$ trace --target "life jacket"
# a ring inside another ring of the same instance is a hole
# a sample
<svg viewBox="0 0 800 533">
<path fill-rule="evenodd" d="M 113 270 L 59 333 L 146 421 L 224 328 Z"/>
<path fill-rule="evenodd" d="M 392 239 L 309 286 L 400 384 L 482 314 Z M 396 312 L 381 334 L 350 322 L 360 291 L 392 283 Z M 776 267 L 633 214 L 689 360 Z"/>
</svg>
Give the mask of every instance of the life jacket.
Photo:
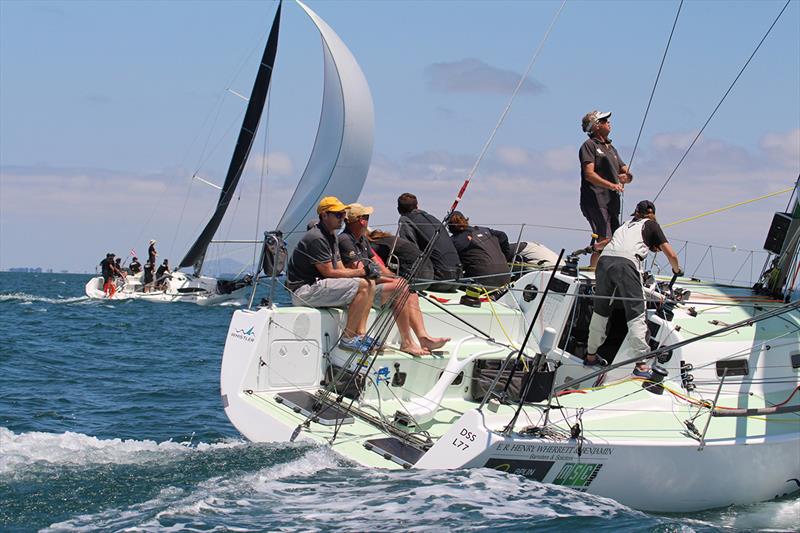
<svg viewBox="0 0 800 533">
<path fill-rule="evenodd" d="M 647 256 L 649 249 L 645 243 L 643 237 L 643 227 L 648 219 L 631 220 L 621 225 L 614 233 L 610 241 L 604 248 L 602 252 L 602 256 L 622 257 L 628 259 L 634 263 L 640 271 L 642 267 L 642 263 Z"/>
</svg>

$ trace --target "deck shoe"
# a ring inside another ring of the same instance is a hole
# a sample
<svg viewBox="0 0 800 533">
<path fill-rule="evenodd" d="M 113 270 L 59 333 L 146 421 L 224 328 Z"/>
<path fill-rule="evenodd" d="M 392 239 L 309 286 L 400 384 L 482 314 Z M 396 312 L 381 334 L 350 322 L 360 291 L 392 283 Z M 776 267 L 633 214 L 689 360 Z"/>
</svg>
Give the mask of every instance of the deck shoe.
<svg viewBox="0 0 800 533">
<path fill-rule="evenodd" d="M 607 366 L 608 364 L 607 360 L 600 356 L 595 354 L 594 360 L 590 361 L 588 359 L 584 359 L 583 364 L 585 366 Z"/>
<path fill-rule="evenodd" d="M 338 343 L 338 347 L 344 350 L 351 351 L 366 352 L 368 349 L 368 345 L 364 342 L 360 336 L 354 336 L 356 337 L 348 338 L 342 337 Z"/>
<path fill-rule="evenodd" d="M 366 347 L 370 349 L 375 348 L 373 349 L 379 350 L 383 347 L 383 343 L 377 339 L 365 334 L 365 335 L 361 336 L 361 341 Z"/>
</svg>

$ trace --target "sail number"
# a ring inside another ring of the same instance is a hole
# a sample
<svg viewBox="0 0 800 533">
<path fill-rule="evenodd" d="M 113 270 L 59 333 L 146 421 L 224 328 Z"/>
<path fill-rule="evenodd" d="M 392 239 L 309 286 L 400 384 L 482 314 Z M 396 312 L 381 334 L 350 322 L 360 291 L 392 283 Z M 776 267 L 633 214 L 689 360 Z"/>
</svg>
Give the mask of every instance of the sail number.
<svg viewBox="0 0 800 533">
<path fill-rule="evenodd" d="M 459 434 L 459 436 L 453 439 L 452 444 L 455 447 L 460 450 L 466 450 L 470 447 L 467 441 L 471 442 L 475 442 L 476 434 L 472 432 L 467 430 L 466 428 L 462 428 Z"/>
</svg>

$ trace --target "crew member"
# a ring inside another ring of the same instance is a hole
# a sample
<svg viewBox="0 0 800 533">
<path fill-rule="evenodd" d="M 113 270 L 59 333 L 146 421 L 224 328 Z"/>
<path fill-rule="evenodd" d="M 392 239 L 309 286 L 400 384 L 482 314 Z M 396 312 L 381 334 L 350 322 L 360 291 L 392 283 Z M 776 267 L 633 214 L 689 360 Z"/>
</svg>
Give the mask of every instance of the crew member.
<svg viewBox="0 0 800 533">
<path fill-rule="evenodd" d="M 157 290 L 166 290 L 167 284 L 167 279 L 172 279 L 171 273 L 168 262 L 168 259 L 164 259 L 163 263 L 158 268 L 156 272 L 156 276 L 155 285 Z"/>
<path fill-rule="evenodd" d="M 408 240 L 381 230 L 368 231 L 367 237 L 373 250 L 389 269 L 398 275 L 408 280 L 416 263 L 421 256 L 421 252 L 417 245 Z M 427 289 L 433 280 L 434 272 L 433 265 L 429 257 L 421 258 L 411 284 L 414 289 L 421 290 Z"/>
<path fill-rule="evenodd" d="M 508 263 L 508 257 L 511 253 L 509 249 L 508 238 L 504 232 L 493 230 L 489 228 L 469 225 L 469 220 L 460 211 L 454 211 L 449 218 L 448 227 L 452 235 L 451 239 L 457 251 L 466 276 L 474 278 L 475 282 L 486 287 L 496 288 L 507 284 L 511 275 Z M 506 246 L 504 251 L 500 241 Z"/>
<path fill-rule="evenodd" d="M 114 279 L 115 275 L 115 268 L 114 264 L 115 253 L 107 253 L 106 257 L 100 262 L 101 272 L 103 279 L 103 291 L 107 298 L 112 298 L 116 292 L 116 288 Z"/>
<path fill-rule="evenodd" d="M 153 284 L 155 273 L 155 266 L 152 262 L 148 260 L 144 265 L 143 286 L 143 292 L 148 293 L 153 289 Z"/>
<path fill-rule="evenodd" d="M 130 262 L 129 267 L 131 274 L 135 275 L 141 272 L 142 270 L 142 266 L 137 257 L 135 255 L 132 259 L 131 264 Z"/>
<path fill-rule="evenodd" d="M 335 197 L 324 197 L 317 206 L 319 222 L 307 231 L 295 248 L 289 261 L 287 271 L 287 288 L 291 291 L 293 304 L 314 307 L 333 307 L 347 305 L 347 319 L 339 344 L 341 348 L 352 351 L 368 351 L 372 346 L 375 339 L 365 338 L 369 313 L 375 294 L 374 278 L 381 276 L 373 271 L 349 269 L 345 268 L 341 261 L 336 231 L 341 228 L 348 206 Z"/>
<path fill-rule="evenodd" d="M 157 262 L 157 252 L 154 244 L 158 241 L 150 239 L 148 247 L 148 260 L 154 267 Z"/>
<path fill-rule="evenodd" d="M 459 260 L 458 253 L 450 240 L 442 223 L 430 214 L 418 208 L 417 197 L 410 193 L 404 193 L 398 197 L 397 209 L 400 215 L 399 224 L 399 235 L 415 244 L 424 253 L 430 241 L 435 238 L 430 255 L 434 270 L 434 279 L 443 283 L 431 284 L 430 290 L 451 292 L 456 290 L 456 282 L 461 274 L 461 266 Z"/>
<path fill-rule="evenodd" d="M 627 166 L 622 160 L 609 137 L 611 131 L 610 112 L 591 111 L 582 118 L 582 129 L 589 137 L 580 148 L 579 154 L 581 174 L 580 208 L 589 223 L 593 233 L 598 237 L 592 239 L 593 252 L 590 263 L 592 267 L 596 266 L 601 251 L 619 226 L 620 204 L 620 197 L 624 190 L 624 185 L 631 182 L 633 178 Z"/>
<path fill-rule="evenodd" d="M 651 351 L 647 341 L 647 327 L 645 317 L 645 304 L 641 274 L 642 265 L 649 251 L 662 251 L 670 263 L 674 274 L 682 274 L 678 258 L 655 218 L 655 206 L 652 201 L 644 200 L 637 204 L 631 220 L 621 225 L 603 250 L 597 265 L 594 309 L 589 328 L 587 352 L 584 365 L 589 366 L 600 365 L 604 366 L 608 363 L 596 353 L 605 340 L 608 322 L 611 312 L 611 296 L 620 298 L 624 307 L 628 330 L 626 337 L 634 357 Z M 634 375 L 649 378 L 649 370 L 645 361 L 636 364 Z"/>
<path fill-rule="evenodd" d="M 417 294 L 409 293 L 407 281 L 396 276 L 384 265 L 375 261 L 376 256 L 366 236 L 369 218 L 375 209 L 355 203 L 349 206 L 347 210 L 345 230 L 338 237 L 339 250 L 345 267 L 360 271 L 372 263 L 381 275 L 376 280 L 376 304 L 384 305 L 394 296 L 393 312 L 401 339 L 400 349 L 414 356 L 426 355 L 443 346 L 450 338 L 435 338 L 430 336 L 425 327 Z"/>
</svg>

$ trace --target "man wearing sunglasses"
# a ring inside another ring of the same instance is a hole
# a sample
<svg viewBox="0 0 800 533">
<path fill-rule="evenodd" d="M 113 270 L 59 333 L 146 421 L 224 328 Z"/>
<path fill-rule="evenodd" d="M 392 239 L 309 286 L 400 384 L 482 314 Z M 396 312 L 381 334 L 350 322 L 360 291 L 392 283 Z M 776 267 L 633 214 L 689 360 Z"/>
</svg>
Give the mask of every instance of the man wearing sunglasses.
<svg viewBox="0 0 800 533">
<path fill-rule="evenodd" d="M 589 137 L 580 148 L 579 154 L 581 173 L 580 207 L 582 213 L 587 219 L 596 238 L 592 239 L 593 252 L 591 258 L 591 266 L 596 266 L 600 253 L 620 225 L 620 197 L 624 190 L 624 185 L 631 182 L 633 178 L 627 165 L 623 162 L 608 136 L 611 131 L 610 112 L 600 112 L 595 110 L 585 115 L 582 120 L 582 129 Z"/>
<path fill-rule="evenodd" d="M 371 270 L 375 273 L 376 293 L 373 303 L 376 307 L 385 305 L 393 295 L 398 295 L 392 308 L 400 336 L 400 349 L 414 356 L 430 355 L 431 351 L 440 348 L 450 340 L 449 338 L 435 338 L 430 336 L 426 330 L 420 308 L 417 293 L 409 292 L 406 280 L 396 276 L 384 265 L 376 260 L 376 256 L 367 237 L 369 217 L 374 212 L 374 208 L 355 203 L 349 206 L 347 210 L 345 230 L 338 237 L 340 252 L 345 267 L 358 271 Z"/>
<path fill-rule="evenodd" d="M 294 306 L 329 307 L 348 306 L 346 324 L 338 346 L 344 349 L 354 351 L 366 351 L 369 347 L 369 340 L 365 339 L 368 316 L 375 294 L 375 283 L 367 278 L 368 274 L 364 269 L 358 270 L 345 268 L 341 260 L 336 232 L 341 228 L 348 206 L 335 197 L 324 197 L 317 206 L 319 222 L 308 230 L 296 247 L 289 261 L 287 272 L 287 287 L 291 292 Z"/>
</svg>

